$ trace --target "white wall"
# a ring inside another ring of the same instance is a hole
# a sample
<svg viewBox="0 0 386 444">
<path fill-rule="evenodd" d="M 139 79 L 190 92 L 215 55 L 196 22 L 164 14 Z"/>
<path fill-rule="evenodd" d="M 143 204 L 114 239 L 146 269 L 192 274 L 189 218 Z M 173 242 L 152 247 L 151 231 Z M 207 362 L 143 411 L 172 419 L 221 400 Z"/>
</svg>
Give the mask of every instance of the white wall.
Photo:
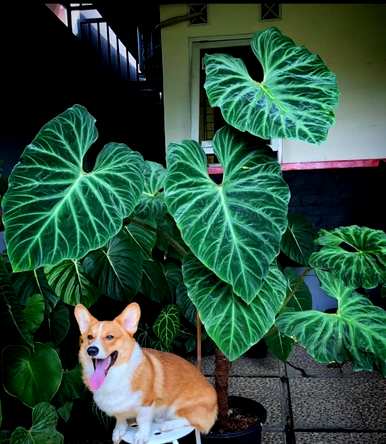
<svg viewBox="0 0 386 444">
<path fill-rule="evenodd" d="M 386 158 L 386 5 L 322 4 L 282 4 L 282 20 L 260 22 L 260 6 L 256 4 L 209 4 L 208 9 L 208 25 L 191 25 L 187 21 L 162 29 L 162 40 L 166 144 L 189 138 L 191 133 L 190 92 L 191 71 L 190 67 L 192 42 L 214 37 L 227 38 L 236 35 L 251 35 L 257 30 L 275 26 L 299 44 L 320 55 L 337 77 L 341 95 L 336 124 L 330 131 L 327 141 L 319 146 L 287 140 L 283 141 L 283 162 L 296 162 Z M 161 5 L 161 20 L 188 13 L 186 4 Z"/>
</svg>

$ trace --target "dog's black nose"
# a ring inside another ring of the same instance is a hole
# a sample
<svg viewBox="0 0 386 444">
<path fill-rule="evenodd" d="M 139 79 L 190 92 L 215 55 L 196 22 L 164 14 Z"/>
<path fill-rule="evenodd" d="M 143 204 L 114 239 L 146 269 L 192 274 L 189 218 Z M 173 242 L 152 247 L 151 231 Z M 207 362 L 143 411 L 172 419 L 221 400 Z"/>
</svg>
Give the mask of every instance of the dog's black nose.
<svg viewBox="0 0 386 444">
<path fill-rule="evenodd" d="M 96 356 L 98 354 L 99 350 L 96 346 L 91 346 L 89 347 L 88 347 L 87 351 L 88 355 L 92 356 Z"/>
</svg>

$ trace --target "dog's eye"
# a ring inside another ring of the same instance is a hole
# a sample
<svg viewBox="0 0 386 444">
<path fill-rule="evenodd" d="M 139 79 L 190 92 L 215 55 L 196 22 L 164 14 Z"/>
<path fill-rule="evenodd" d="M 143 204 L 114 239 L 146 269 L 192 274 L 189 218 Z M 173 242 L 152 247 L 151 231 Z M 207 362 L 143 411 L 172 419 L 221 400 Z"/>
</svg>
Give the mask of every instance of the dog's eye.
<svg viewBox="0 0 386 444">
<path fill-rule="evenodd" d="M 107 335 L 106 338 L 107 340 L 111 340 L 115 337 L 112 335 Z"/>
<path fill-rule="evenodd" d="M 87 338 L 88 340 L 92 340 L 93 338 L 93 336 L 92 335 L 88 335 Z"/>
</svg>

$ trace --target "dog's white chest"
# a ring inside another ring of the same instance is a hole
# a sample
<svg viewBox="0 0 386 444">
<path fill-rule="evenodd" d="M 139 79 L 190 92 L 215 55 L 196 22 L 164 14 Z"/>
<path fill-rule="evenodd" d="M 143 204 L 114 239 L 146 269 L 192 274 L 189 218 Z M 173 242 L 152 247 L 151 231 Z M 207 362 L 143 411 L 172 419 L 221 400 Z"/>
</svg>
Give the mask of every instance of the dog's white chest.
<svg viewBox="0 0 386 444">
<path fill-rule="evenodd" d="M 94 400 L 98 407 L 107 414 L 111 416 L 121 413 L 132 411 L 136 412 L 141 405 L 142 395 L 140 391 L 133 392 L 131 388 L 131 384 L 135 370 L 143 358 L 140 348 L 136 345 L 131 358 L 129 362 L 116 367 L 112 367 L 106 377 L 104 382 L 100 388 L 94 392 Z"/>
</svg>

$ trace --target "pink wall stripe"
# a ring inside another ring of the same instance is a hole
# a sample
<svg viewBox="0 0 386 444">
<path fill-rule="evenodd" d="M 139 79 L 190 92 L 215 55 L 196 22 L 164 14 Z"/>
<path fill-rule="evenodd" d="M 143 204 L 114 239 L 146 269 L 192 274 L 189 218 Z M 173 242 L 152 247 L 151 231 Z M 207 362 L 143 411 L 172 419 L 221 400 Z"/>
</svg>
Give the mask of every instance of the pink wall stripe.
<svg viewBox="0 0 386 444">
<path fill-rule="evenodd" d="M 283 171 L 298 170 L 328 169 L 345 168 L 372 167 L 378 167 L 381 160 L 386 161 L 386 159 L 367 159 L 363 160 L 351 160 L 331 161 L 309 162 L 287 163 L 280 164 Z M 220 166 L 209 166 L 208 169 L 209 174 L 222 174 L 224 169 Z"/>
</svg>

